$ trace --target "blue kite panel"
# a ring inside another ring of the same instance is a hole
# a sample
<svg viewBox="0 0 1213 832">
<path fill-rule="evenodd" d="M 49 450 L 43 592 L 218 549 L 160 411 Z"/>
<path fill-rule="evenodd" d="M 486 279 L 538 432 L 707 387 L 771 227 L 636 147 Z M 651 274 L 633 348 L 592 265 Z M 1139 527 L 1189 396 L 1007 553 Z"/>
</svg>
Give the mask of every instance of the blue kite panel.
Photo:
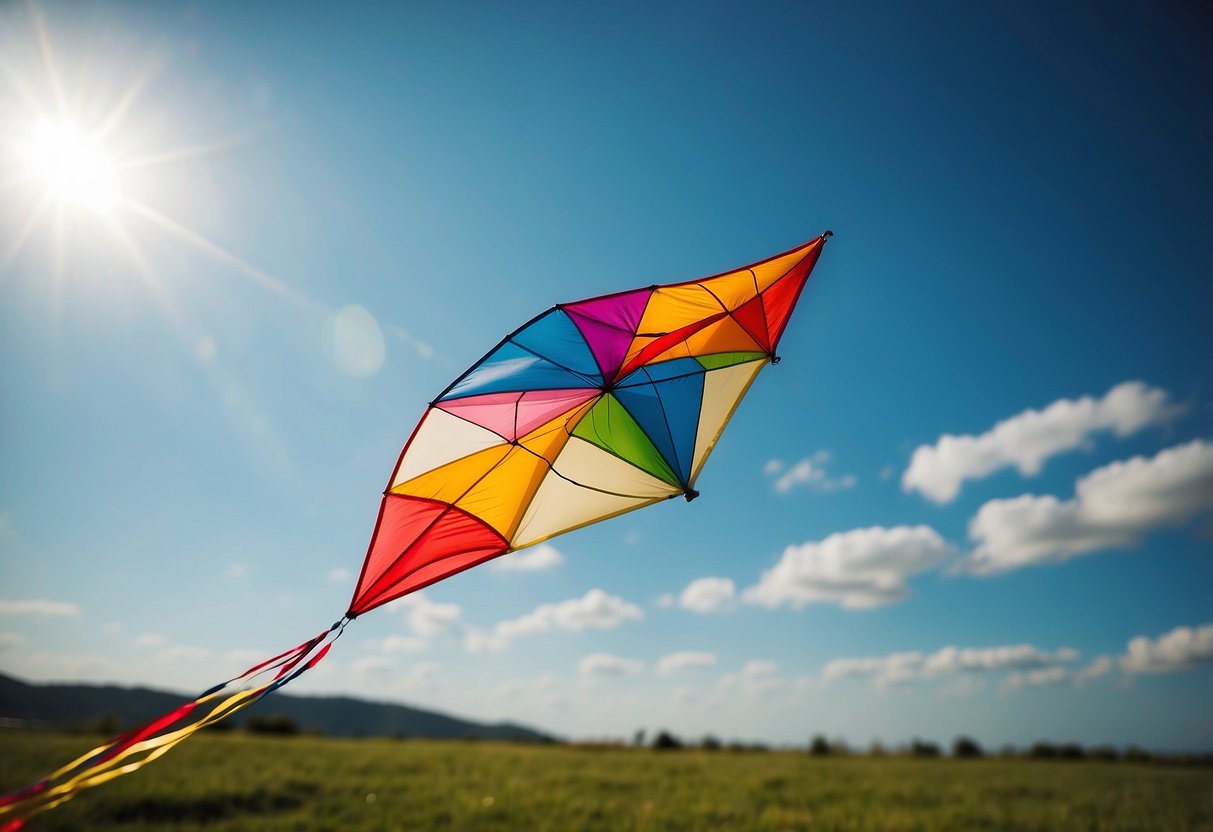
<svg viewBox="0 0 1213 832">
<path fill-rule="evenodd" d="M 552 389 L 567 389 L 593 387 L 601 383 L 601 379 L 589 378 L 569 371 L 511 342 L 507 341 L 487 356 L 441 398 L 445 400 L 490 393 Z"/>
<path fill-rule="evenodd" d="M 593 383 L 589 386 L 599 385 L 603 382 L 598 365 L 582 334 L 570 317 L 562 309 L 554 309 L 513 336 L 510 340 L 554 363 L 583 375 Z"/>
<path fill-rule="evenodd" d="M 690 477 L 703 391 L 703 373 L 656 383 L 617 388 L 613 393 L 642 428 L 673 470 L 678 473 L 681 484 L 686 485 Z"/>
<path fill-rule="evenodd" d="M 644 365 L 620 381 L 618 386 L 623 387 L 650 382 L 655 382 L 696 373 L 701 374 L 705 372 L 703 365 L 695 358 L 685 357 Z"/>
</svg>

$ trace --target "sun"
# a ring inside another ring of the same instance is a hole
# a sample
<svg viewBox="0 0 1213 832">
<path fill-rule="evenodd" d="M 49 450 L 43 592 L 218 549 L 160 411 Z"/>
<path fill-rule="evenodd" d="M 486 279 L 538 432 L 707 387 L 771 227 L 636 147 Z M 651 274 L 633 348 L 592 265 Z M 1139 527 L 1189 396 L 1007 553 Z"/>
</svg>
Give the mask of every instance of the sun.
<svg viewBox="0 0 1213 832">
<path fill-rule="evenodd" d="M 83 207 L 104 215 L 109 215 L 120 195 L 116 175 L 116 166 L 96 136 L 84 133 L 71 123 L 45 120 L 35 126 L 25 147 L 25 157 L 29 174 L 44 186 L 48 195 L 58 204 Z"/>
</svg>

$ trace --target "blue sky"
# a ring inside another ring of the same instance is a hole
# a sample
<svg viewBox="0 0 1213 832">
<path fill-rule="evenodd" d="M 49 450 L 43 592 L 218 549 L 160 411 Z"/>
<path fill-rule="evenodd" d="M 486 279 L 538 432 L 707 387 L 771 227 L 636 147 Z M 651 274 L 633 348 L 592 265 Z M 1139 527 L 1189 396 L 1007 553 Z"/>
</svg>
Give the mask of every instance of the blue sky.
<svg viewBox="0 0 1213 832">
<path fill-rule="evenodd" d="M 556 539 L 527 572 L 482 566 L 356 621 L 324 663 L 291 687 L 300 692 L 346 692 L 533 724 L 570 736 L 627 736 L 640 727 L 796 744 L 817 731 L 861 745 L 970 734 L 989 745 L 1046 739 L 1212 749 L 1213 573 L 1210 562 L 1213 203 L 1209 183 L 1209 11 L 1136 5 L 802 4 L 574 8 L 563 4 L 336 8 L 95 2 L 6 8 L 0 13 L 2 182 L 0 206 L 0 459 L 0 669 L 26 678 L 141 683 L 185 691 L 207 686 L 324 628 L 346 608 L 387 475 L 425 404 L 513 327 L 556 302 L 721 272 L 835 230 L 781 347 L 784 362 L 763 372 L 705 470 L 696 503 L 673 502 Z M 39 123 L 72 121 L 115 162 L 113 205 L 101 212 L 28 172 Z"/>
</svg>

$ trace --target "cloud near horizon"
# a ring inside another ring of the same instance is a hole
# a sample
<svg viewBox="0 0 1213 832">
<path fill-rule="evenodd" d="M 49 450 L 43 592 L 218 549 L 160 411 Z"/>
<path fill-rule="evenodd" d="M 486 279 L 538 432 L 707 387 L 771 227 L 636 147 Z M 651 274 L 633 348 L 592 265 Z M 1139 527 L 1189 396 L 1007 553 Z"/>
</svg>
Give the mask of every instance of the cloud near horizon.
<svg viewBox="0 0 1213 832">
<path fill-rule="evenodd" d="M 1173 403 L 1166 390 L 1151 387 L 1140 381 L 1127 381 L 1112 388 L 1100 400 L 1086 395 L 1077 399 L 1059 399 L 1041 410 L 1028 409 L 999 423 L 981 435 L 943 435 L 932 445 L 921 445 L 914 452 L 901 480 L 903 492 L 917 491 L 938 504 L 950 503 L 959 493 L 965 481 L 982 478 L 1004 468 L 1013 467 L 1026 477 L 1037 475 L 1050 457 L 1085 446 L 1095 432 L 1110 431 L 1120 439 L 1153 425 L 1165 424 L 1183 411 L 1183 407 Z"/>
<path fill-rule="evenodd" d="M 543 604 L 523 616 L 499 622 L 489 634 L 473 629 L 468 631 L 464 646 L 471 652 L 485 652 L 503 649 L 515 638 L 562 630 L 576 632 L 588 629 L 612 629 L 629 620 L 643 620 L 645 614 L 639 607 L 617 596 L 610 595 L 599 588 L 588 590 L 585 596 L 560 602 Z"/>
</svg>

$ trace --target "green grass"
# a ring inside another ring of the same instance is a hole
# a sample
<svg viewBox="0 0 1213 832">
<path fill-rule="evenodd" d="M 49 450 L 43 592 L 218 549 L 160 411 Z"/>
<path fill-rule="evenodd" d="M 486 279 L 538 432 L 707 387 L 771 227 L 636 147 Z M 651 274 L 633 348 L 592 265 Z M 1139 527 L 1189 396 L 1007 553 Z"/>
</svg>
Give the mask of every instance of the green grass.
<svg viewBox="0 0 1213 832">
<path fill-rule="evenodd" d="M 815 758 L 797 752 L 659 752 L 643 749 L 588 749 L 459 742 L 261 738 L 234 734 L 199 736 L 140 771 L 90 791 L 40 818 L 33 829 L 384 830 L 843 830 L 1213 830 L 1213 770 L 1119 763 L 879 758 Z M 96 743 L 89 738 L 9 732 L 0 734 L 0 792 L 23 786 Z"/>
</svg>

